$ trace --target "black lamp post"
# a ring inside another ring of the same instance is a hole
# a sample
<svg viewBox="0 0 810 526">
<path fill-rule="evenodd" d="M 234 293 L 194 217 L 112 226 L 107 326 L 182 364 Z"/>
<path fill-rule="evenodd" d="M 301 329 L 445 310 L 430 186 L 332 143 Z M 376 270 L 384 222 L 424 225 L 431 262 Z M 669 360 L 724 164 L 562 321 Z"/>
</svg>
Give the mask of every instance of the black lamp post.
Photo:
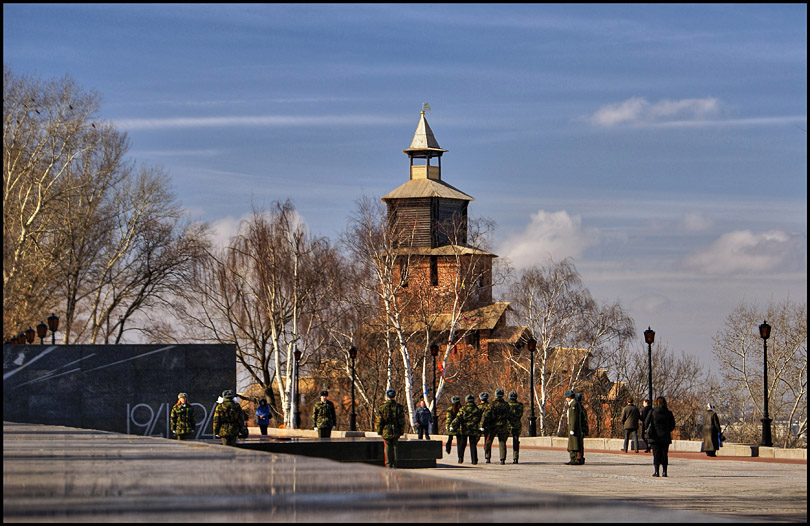
<svg viewBox="0 0 810 526">
<path fill-rule="evenodd" d="M 300 429 L 300 413 L 299 402 L 300 404 L 299 396 L 298 379 L 299 361 L 301 357 L 301 352 L 297 348 L 294 352 L 295 364 L 295 387 L 294 391 L 295 397 L 295 409 L 293 423 L 293 429 Z"/>
<path fill-rule="evenodd" d="M 47 318 L 48 329 L 52 332 L 52 345 L 55 345 L 55 332 L 57 331 L 59 323 L 59 317 L 52 313 L 52 315 Z"/>
<path fill-rule="evenodd" d="M 434 403 L 432 419 L 432 433 L 438 433 L 438 414 L 437 416 L 438 408 L 436 394 L 436 358 L 438 354 L 439 349 L 438 345 L 434 343 L 430 347 L 430 352 L 432 356 L 433 360 L 433 397 Z"/>
<path fill-rule="evenodd" d="M 529 430 L 529 437 L 536 437 L 536 421 L 534 403 L 534 355 L 536 348 L 536 341 L 533 337 L 528 340 L 528 348 L 530 356 L 530 387 L 529 391 L 530 405 Z"/>
<path fill-rule="evenodd" d="M 648 329 L 644 333 L 645 342 L 648 344 L 648 396 L 650 401 L 651 407 L 653 403 L 652 377 L 651 356 L 651 346 L 654 341 L 655 333 L 648 325 Z"/>
<path fill-rule="evenodd" d="M 40 344 L 43 345 L 44 343 L 44 338 L 47 334 L 48 326 L 43 322 L 41 322 L 41 323 L 37 325 L 36 330 L 37 335 L 40 339 Z"/>
<path fill-rule="evenodd" d="M 351 402 L 350 425 L 350 431 L 356 431 L 355 397 L 355 360 L 357 355 L 357 351 L 356 347 L 352 346 L 349 350 L 349 355 L 351 359 L 352 380 L 351 391 Z"/>
<path fill-rule="evenodd" d="M 765 320 L 759 327 L 760 335 L 763 340 L 764 352 L 763 362 L 764 378 L 763 390 L 764 392 L 764 402 L 762 424 L 762 432 L 760 446 L 771 447 L 773 444 L 771 430 L 771 419 L 769 418 L 768 403 L 768 387 L 767 364 L 767 341 L 770 335 L 771 326 Z"/>
<path fill-rule="evenodd" d="M 25 331 L 25 338 L 26 340 L 29 345 L 33 343 L 35 338 L 36 333 L 34 329 L 30 327 Z"/>
</svg>

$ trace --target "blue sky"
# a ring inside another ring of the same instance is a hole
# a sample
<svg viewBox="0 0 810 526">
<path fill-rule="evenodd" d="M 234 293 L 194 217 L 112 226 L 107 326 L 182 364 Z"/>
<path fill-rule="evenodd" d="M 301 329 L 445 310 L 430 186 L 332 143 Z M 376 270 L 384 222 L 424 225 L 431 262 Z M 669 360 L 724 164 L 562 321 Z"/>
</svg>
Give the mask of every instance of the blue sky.
<svg viewBox="0 0 810 526">
<path fill-rule="evenodd" d="M 490 4 L 50 5 L 3 4 L 4 63 L 16 73 L 52 78 L 70 75 L 80 86 L 103 95 L 102 117 L 129 133 L 132 159 L 165 167 L 180 200 L 193 217 L 211 222 L 224 239 L 255 204 L 290 198 L 315 234 L 336 238 L 360 196 L 381 196 L 408 180 L 408 148 L 424 101 L 431 105 L 427 118 L 442 149 L 443 180 L 472 196 L 470 215 L 492 218 L 497 224 L 496 252 L 518 267 L 571 256 L 591 293 L 602 302 L 619 300 L 637 324 L 639 348 L 644 348 L 642 331 L 650 325 L 671 352 L 694 355 L 712 366 L 711 342 L 729 312 L 743 300 L 765 307 L 772 300 L 807 301 L 807 13 L 805 4 L 631 5 Z"/>
</svg>

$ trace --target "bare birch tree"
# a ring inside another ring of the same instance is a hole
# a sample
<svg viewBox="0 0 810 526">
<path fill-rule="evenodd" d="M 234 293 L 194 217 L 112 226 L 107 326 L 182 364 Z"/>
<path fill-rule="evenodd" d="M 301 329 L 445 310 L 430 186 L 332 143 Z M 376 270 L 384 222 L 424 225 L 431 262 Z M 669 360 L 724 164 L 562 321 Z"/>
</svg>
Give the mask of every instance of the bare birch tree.
<svg viewBox="0 0 810 526">
<path fill-rule="evenodd" d="M 758 328 L 765 319 L 772 327 L 770 338 L 767 342 L 768 353 L 767 360 L 769 416 L 773 421 L 772 429 L 774 442 L 788 448 L 806 443 L 807 421 L 807 320 L 806 303 L 795 303 L 787 299 L 779 302 L 771 302 L 765 309 L 743 302 L 728 315 L 724 326 L 714 338 L 713 352 L 720 365 L 720 374 L 723 380 L 724 396 L 737 411 L 728 417 L 740 423 L 742 428 L 748 427 L 749 432 L 740 431 L 742 440 L 754 441 L 759 428 L 759 420 L 763 418 L 764 378 L 764 346 Z"/>
<path fill-rule="evenodd" d="M 321 324 L 324 318 L 317 313 L 328 304 L 332 287 L 330 273 L 334 266 L 334 250 L 326 239 L 311 236 L 290 201 L 274 204 L 271 211 L 265 212 L 255 209 L 251 218 L 240 225 L 239 233 L 220 254 L 211 254 L 207 263 L 199 270 L 200 278 L 186 291 L 185 301 L 177 305 L 179 317 L 190 320 L 201 332 L 200 337 L 219 342 L 236 342 L 238 362 L 254 382 L 260 385 L 271 404 L 282 417 L 285 427 L 292 427 L 296 408 L 294 377 L 295 351 L 301 351 L 300 368 L 306 368 L 327 340 L 328 333 Z M 276 404 L 273 387 L 275 383 L 280 400 Z"/>
<path fill-rule="evenodd" d="M 537 341 L 535 367 L 539 369 L 539 392 L 532 385 L 532 394 L 536 399 L 540 414 L 540 433 L 547 434 L 552 431 L 548 417 L 553 393 L 575 387 L 587 363 L 593 369 L 611 353 L 620 352 L 633 332 L 633 321 L 626 316 L 618 303 L 610 305 L 599 305 L 593 300 L 570 259 L 556 263 L 550 259 L 544 265 L 524 269 L 510 286 L 508 295 L 517 316 L 521 323 L 529 327 Z M 576 350 L 576 359 L 563 358 L 559 355 L 567 349 Z M 561 412 L 550 411 L 557 414 L 557 428 L 560 424 Z"/>
<path fill-rule="evenodd" d="M 414 387 L 414 359 L 408 345 L 415 333 L 406 316 L 412 296 L 402 292 L 410 285 L 410 263 L 412 259 L 411 249 L 414 230 L 404 223 L 390 224 L 384 204 L 368 197 L 363 197 L 358 200 L 357 208 L 350 219 L 344 238 L 344 243 L 349 254 L 359 261 L 366 261 L 375 279 L 362 285 L 375 288 L 366 292 L 376 298 L 381 318 L 375 325 L 381 328 L 387 357 L 386 376 L 386 389 L 395 387 L 397 383 L 395 376 L 394 352 L 398 352 L 402 362 L 402 380 L 406 404 L 412 424 L 415 412 Z"/>
</svg>

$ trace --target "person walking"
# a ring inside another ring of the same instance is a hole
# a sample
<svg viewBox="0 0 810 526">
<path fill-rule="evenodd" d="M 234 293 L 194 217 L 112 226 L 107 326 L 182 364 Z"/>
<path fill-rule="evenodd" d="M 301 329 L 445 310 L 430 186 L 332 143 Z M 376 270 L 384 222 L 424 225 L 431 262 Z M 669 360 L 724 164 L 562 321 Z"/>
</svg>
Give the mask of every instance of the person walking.
<svg viewBox="0 0 810 526">
<path fill-rule="evenodd" d="M 569 461 L 566 465 L 580 465 L 581 443 L 584 437 L 582 426 L 582 407 L 576 399 L 575 393 L 571 390 L 564 392 L 566 400 L 566 412 L 568 431 L 568 442 L 567 449 L 569 453 Z"/>
<path fill-rule="evenodd" d="M 518 395 L 516 391 L 510 391 L 508 403 L 510 408 L 509 425 L 509 432 L 512 437 L 513 457 L 513 464 L 518 464 L 519 454 L 519 437 L 522 431 L 522 426 L 523 404 L 517 400 Z"/>
<path fill-rule="evenodd" d="M 646 435 L 646 428 L 645 423 L 647 418 L 652 410 L 651 404 L 649 399 L 643 399 L 643 407 L 641 411 L 640 417 L 641 427 L 641 437 L 645 443 L 645 453 L 650 453 L 650 444 L 649 439 Z"/>
<path fill-rule="evenodd" d="M 178 400 L 171 410 L 170 417 L 170 431 L 176 435 L 177 440 L 188 440 L 192 438 L 196 427 L 196 423 L 194 409 L 188 401 L 188 397 L 187 393 L 182 392 L 178 394 Z"/>
<path fill-rule="evenodd" d="M 336 416 L 334 404 L 328 398 L 328 391 L 323 390 L 319 392 L 320 397 L 320 401 L 315 403 L 313 410 L 313 414 L 312 418 L 314 429 L 317 430 L 319 438 L 330 438 L 332 429 L 336 428 Z"/>
<path fill-rule="evenodd" d="M 271 416 L 270 407 L 267 403 L 267 401 L 263 398 L 259 400 L 259 404 L 256 410 L 256 420 L 257 424 L 260 429 L 261 435 L 267 435 L 267 430 Z"/>
<path fill-rule="evenodd" d="M 721 427 L 718 415 L 715 412 L 713 404 L 708 403 L 706 412 L 704 418 L 702 429 L 703 441 L 703 451 L 710 457 L 716 457 L 717 452 L 720 447 L 720 443 L 719 436 L 721 432 Z"/>
<path fill-rule="evenodd" d="M 486 435 L 485 448 L 485 458 L 487 464 L 491 463 L 491 451 L 495 436 L 499 441 L 500 464 L 505 464 L 506 454 L 506 440 L 509 434 L 509 428 L 510 408 L 508 403 L 504 399 L 504 390 L 499 388 L 495 392 L 495 400 L 493 400 L 482 414 L 481 427 L 481 431 Z"/>
<path fill-rule="evenodd" d="M 424 398 L 420 403 L 420 404 L 415 413 L 416 426 L 418 431 L 418 437 L 421 441 L 423 439 L 430 440 L 429 432 L 430 426 L 432 423 L 432 415 L 430 409 L 427 407 Z"/>
<path fill-rule="evenodd" d="M 471 394 L 465 398 L 465 405 L 461 407 L 450 429 L 457 433 L 457 442 L 458 464 L 463 463 L 466 446 L 469 443 L 471 463 L 474 465 L 478 463 L 477 443 L 480 437 L 480 422 L 482 411 L 475 403 L 475 397 Z"/>
<path fill-rule="evenodd" d="M 582 393 L 575 393 L 575 398 L 580 407 L 580 425 L 582 432 L 582 440 L 579 441 L 579 456 L 578 454 L 579 464 L 585 464 L 584 451 L 584 437 L 588 435 L 589 433 L 587 410 L 584 401 L 584 397 Z"/>
<path fill-rule="evenodd" d="M 454 395 L 451 399 L 451 404 L 445 411 L 445 431 L 448 437 L 445 448 L 447 454 L 450 453 L 452 445 L 453 437 L 456 433 L 452 428 L 453 421 L 457 415 L 461 407 L 460 400 L 460 396 Z"/>
<path fill-rule="evenodd" d="M 632 398 L 627 398 L 627 404 L 623 411 L 621 419 L 624 431 L 624 442 L 622 450 L 625 454 L 628 450 L 628 442 L 631 436 L 633 439 L 634 449 L 637 454 L 639 451 L 638 430 L 638 426 L 640 418 L 640 413 L 638 409 L 634 404 Z"/>
<path fill-rule="evenodd" d="M 239 405 L 235 404 L 233 391 L 229 390 L 224 390 L 221 396 L 223 400 L 215 409 L 213 417 L 213 431 L 215 436 L 221 439 L 223 445 L 235 446 L 239 436 L 244 434 L 244 429 L 246 429 L 246 424 L 244 418 L 244 413 Z"/>
<path fill-rule="evenodd" d="M 386 391 L 386 400 L 377 410 L 375 426 L 376 432 L 383 438 L 384 444 L 384 462 L 387 467 L 392 468 L 397 468 L 396 444 L 405 429 L 405 412 L 403 406 L 395 401 L 396 392 L 393 388 Z"/>
<path fill-rule="evenodd" d="M 667 477 L 668 455 L 668 450 L 672 440 L 671 433 L 675 428 L 675 422 L 673 413 L 667 407 L 666 401 L 664 397 L 658 396 L 655 400 L 653 409 L 648 416 L 644 424 L 646 430 L 646 434 L 651 443 L 653 454 L 654 467 L 655 469 L 653 477 L 659 477 L 659 467 L 663 468 L 660 476 Z"/>
</svg>

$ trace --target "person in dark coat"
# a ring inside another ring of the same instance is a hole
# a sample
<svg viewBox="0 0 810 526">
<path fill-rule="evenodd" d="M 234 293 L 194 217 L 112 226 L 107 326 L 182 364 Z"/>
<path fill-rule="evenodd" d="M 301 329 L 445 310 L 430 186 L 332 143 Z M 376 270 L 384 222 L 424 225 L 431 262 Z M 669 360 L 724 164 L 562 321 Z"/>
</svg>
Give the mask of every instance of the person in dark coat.
<svg viewBox="0 0 810 526">
<path fill-rule="evenodd" d="M 260 429 L 261 435 L 267 435 L 267 430 L 271 416 L 270 407 L 265 399 L 261 398 L 255 412 L 256 418 L 256 423 Z"/>
<path fill-rule="evenodd" d="M 640 421 L 642 425 L 641 437 L 645 442 L 645 453 L 650 453 L 650 443 L 646 435 L 646 428 L 644 424 L 648 416 L 652 410 L 651 404 L 649 399 L 645 399 L 643 402 L 643 407 L 641 411 L 640 417 Z"/>
<path fill-rule="evenodd" d="M 425 400 L 422 400 L 415 413 L 416 426 L 418 431 L 418 439 L 423 439 L 430 440 L 429 432 L 432 421 L 432 415 L 430 410 L 426 405 Z"/>
<path fill-rule="evenodd" d="M 703 449 L 707 456 L 712 457 L 716 457 L 716 453 L 720 446 L 719 437 L 721 430 L 719 418 L 714 410 L 713 404 L 709 403 L 706 412 L 702 429 L 703 441 Z"/>
<path fill-rule="evenodd" d="M 668 455 L 668 450 L 672 440 L 671 433 L 675 428 L 675 422 L 673 413 L 667 407 L 665 398 L 660 396 L 655 399 L 654 408 L 649 414 L 644 424 L 647 437 L 651 444 L 653 449 L 654 471 L 653 477 L 667 477 Z M 659 467 L 663 468 L 661 476 L 659 474 Z"/>
<path fill-rule="evenodd" d="M 627 398 L 627 404 L 623 411 L 621 419 L 624 431 L 624 442 L 622 451 L 626 453 L 628 449 L 628 442 L 632 436 L 633 439 L 635 453 L 639 453 L 638 430 L 638 426 L 640 418 L 640 413 L 638 409 L 634 404 L 632 398 Z"/>
<path fill-rule="evenodd" d="M 570 390 L 564 393 L 566 399 L 565 408 L 568 427 L 568 444 L 567 448 L 570 460 L 565 464 L 570 465 L 581 465 L 581 448 L 584 435 L 582 427 L 582 407 L 576 399 L 576 394 Z"/>
</svg>

